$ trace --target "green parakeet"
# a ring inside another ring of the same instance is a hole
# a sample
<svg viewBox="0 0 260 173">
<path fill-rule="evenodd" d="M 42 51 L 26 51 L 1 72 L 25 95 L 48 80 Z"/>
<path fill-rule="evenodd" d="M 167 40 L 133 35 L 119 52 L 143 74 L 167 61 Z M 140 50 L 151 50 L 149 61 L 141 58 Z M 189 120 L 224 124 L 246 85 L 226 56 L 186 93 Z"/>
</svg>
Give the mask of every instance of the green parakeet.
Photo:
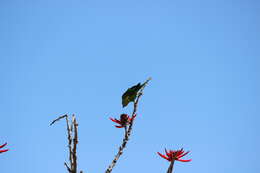
<svg viewBox="0 0 260 173">
<path fill-rule="evenodd" d="M 139 83 L 136 85 L 132 86 L 132 87 L 127 89 L 127 90 L 122 96 L 122 103 L 123 107 L 127 106 L 129 103 L 130 102 L 134 102 L 136 98 L 138 91 L 145 85 L 143 84 Z"/>
</svg>

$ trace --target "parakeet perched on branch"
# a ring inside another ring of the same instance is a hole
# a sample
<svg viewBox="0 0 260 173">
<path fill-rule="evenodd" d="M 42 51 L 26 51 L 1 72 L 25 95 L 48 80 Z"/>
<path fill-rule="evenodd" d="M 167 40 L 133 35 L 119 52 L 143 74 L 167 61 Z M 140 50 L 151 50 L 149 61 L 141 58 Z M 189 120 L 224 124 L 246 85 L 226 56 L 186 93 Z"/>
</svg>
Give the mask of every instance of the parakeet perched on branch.
<svg viewBox="0 0 260 173">
<path fill-rule="evenodd" d="M 122 96 L 122 103 L 123 107 L 127 106 L 129 103 L 130 102 L 134 102 L 135 100 L 139 90 L 145 85 L 145 83 L 143 84 L 139 83 L 136 85 L 132 86 L 132 87 L 127 89 L 127 90 Z"/>
</svg>

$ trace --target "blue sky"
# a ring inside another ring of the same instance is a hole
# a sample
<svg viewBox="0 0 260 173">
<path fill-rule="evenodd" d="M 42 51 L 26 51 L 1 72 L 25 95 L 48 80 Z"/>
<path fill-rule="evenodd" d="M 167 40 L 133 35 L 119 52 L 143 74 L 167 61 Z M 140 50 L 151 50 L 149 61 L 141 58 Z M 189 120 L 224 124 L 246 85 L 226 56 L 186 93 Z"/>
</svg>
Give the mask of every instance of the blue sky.
<svg viewBox="0 0 260 173">
<path fill-rule="evenodd" d="M 113 173 L 152 172 L 166 172 L 169 163 L 155 154 L 158 151 L 163 152 L 164 147 L 171 149 L 183 148 L 192 152 L 185 158 L 193 158 L 192 162 L 186 163 L 176 162 L 175 173 L 195 172 L 200 173 L 243 172 L 258 173 L 260 168 L 257 158 L 260 153 L 259 144 L 259 109 L 260 105 L 259 94 L 259 61 L 260 53 L 259 14 L 260 2 L 256 0 L 174 0 L 133 0 L 129 1 L 79 0 L 36 0 L 13 1 L 3 0 L 0 3 L 0 93 L 1 97 L 0 104 L 1 123 L 0 130 L 0 143 L 8 142 L 9 152 L 0 155 L 1 173 L 27 173 L 66 172 L 63 164 L 67 157 L 65 122 L 60 122 L 50 127 L 49 123 L 58 116 L 66 113 L 71 114 L 75 113 L 79 122 L 79 145 L 78 156 L 79 168 L 87 172 L 104 172 L 112 160 L 121 141 L 123 131 L 114 127 L 108 117 L 115 117 L 122 113 L 131 113 L 132 103 L 124 110 L 121 105 L 121 95 L 129 87 L 145 80 L 150 76 L 154 79 L 148 85 L 140 102 L 137 118 L 130 141 L 125 152 L 114 169 Z"/>
</svg>

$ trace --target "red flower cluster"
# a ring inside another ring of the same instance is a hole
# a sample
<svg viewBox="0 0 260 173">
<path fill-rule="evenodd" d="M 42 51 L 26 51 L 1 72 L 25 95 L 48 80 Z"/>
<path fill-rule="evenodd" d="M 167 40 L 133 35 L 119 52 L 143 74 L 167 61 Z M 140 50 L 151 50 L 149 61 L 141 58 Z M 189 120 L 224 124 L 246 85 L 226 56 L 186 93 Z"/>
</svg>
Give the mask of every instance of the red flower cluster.
<svg viewBox="0 0 260 173">
<path fill-rule="evenodd" d="M 136 114 L 131 117 L 130 117 L 126 114 L 121 114 L 120 116 L 120 120 L 119 120 L 115 118 L 110 118 L 110 120 L 120 125 L 115 125 L 115 127 L 120 128 L 126 127 L 127 125 L 133 121 L 136 116 Z"/>
<path fill-rule="evenodd" d="M 160 154 L 162 153 L 157 152 L 161 157 L 171 162 L 171 161 L 175 160 L 183 162 L 189 162 L 193 159 L 185 160 L 179 159 L 181 158 L 189 153 L 189 150 L 188 152 L 184 152 L 184 150 L 183 149 L 179 150 L 171 150 L 167 151 L 165 148 L 165 151 L 166 155 Z"/>
<path fill-rule="evenodd" d="M 1 153 L 8 151 L 8 149 L 3 149 L 5 150 L 0 150 L 0 154 Z M 0 148 L 2 148 L 6 146 L 8 144 L 6 143 L 2 145 L 1 144 Z"/>
</svg>

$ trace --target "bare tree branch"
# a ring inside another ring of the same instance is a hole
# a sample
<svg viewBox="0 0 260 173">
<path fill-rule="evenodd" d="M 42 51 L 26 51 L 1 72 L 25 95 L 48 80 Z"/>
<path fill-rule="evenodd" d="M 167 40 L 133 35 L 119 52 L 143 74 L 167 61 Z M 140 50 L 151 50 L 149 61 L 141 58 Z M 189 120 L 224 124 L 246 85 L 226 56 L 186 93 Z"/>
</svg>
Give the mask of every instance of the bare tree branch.
<svg viewBox="0 0 260 173">
<path fill-rule="evenodd" d="M 72 157 L 72 139 L 71 134 L 72 132 L 72 128 L 69 123 L 68 116 L 66 116 L 67 133 L 68 144 L 69 152 L 70 169 L 70 173 L 72 173 L 72 169 L 73 171 L 72 166 L 73 162 Z"/>
<path fill-rule="evenodd" d="M 78 135 L 78 125 L 76 119 L 74 115 L 72 115 L 72 119 L 71 122 L 69 122 L 68 115 L 63 115 L 52 121 L 51 125 L 60 120 L 61 119 L 66 118 L 67 136 L 68 144 L 69 156 L 69 160 L 70 164 L 69 165 L 65 162 L 64 164 L 67 169 L 69 173 L 77 173 L 77 153 Z M 80 173 L 83 173 L 83 171 L 80 171 Z"/>
<path fill-rule="evenodd" d="M 73 171 L 75 171 L 71 173 L 77 173 L 77 152 L 78 136 L 78 124 L 77 124 L 75 116 L 73 114 L 72 119 L 72 123 L 74 128 L 74 132 L 73 145 L 72 157 L 73 159 Z"/>
</svg>

